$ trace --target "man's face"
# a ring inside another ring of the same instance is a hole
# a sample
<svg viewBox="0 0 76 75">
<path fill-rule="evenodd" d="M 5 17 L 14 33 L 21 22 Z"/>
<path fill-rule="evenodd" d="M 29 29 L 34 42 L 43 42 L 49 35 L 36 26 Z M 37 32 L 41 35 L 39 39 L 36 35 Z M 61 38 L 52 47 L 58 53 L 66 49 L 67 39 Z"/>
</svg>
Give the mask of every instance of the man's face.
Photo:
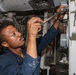
<svg viewBox="0 0 76 75">
<path fill-rule="evenodd" d="M 14 26 L 11 25 L 7 26 L 7 27 L 3 29 L 1 33 L 2 33 L 4 37 L 2 37 L 6 40 L 5 44 L 6 42 L 8 44 L 8 48 L 16 48 L 21 46 L 24 45 L 25 42 L 23 36 L 21 36 L 21 34 Z"/>
</svg>

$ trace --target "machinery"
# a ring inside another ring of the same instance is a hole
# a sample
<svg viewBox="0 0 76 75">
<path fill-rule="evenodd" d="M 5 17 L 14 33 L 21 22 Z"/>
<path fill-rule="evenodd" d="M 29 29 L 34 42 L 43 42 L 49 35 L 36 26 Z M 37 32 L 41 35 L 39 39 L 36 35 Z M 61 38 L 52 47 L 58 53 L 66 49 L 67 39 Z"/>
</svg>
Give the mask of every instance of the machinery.
<svg viewBox="0 0 76 75">
<path fill-rule="evenodd" d="M 76 54 L 76 49 L 75 51 L 76 47 L 76 0 L 0 0 L 0 24 L 4 19 L 9 20 L 15 22 L 16 27 L 18 28 L 25 38 L 26 40 L 27 38 L 27 33 L 24 32 L 28 29 L 25 26 L 24 28 L 24 24 L 26 24 L 28 17 L 31 17 L 32 15 L 36 15 L 40 17 L 44 20 L 44 25 L 42 25 L 43 27 L 42 31 L 39 33 L 38 38 L 38 39 L 42 37 L 52 25 L 54 21 L 56 18 L 57 13 L 54 11 L 56 10 L 58 6 L 63 5 L 65 6 L 68 5 L 68 8 L 66 9 L 62 9 L 62 12 L 67 12 L 64 17 L 59 26 L 59 28 L 61 32 L 50 44 L 42 53 L 41 56 L 41 65 L 40 63 L 41 71 L 41 75 L 76 75 L 76 67 L 75 69 L 76 62 L 76 58 L 75 60 Z"/>
<path fill-rule="evenodd" d="M 69 12 L 69 25 L 70 23 L 69 27 L 70 31 L 69 29 L 69 35 L 70 33 L 69 38 L 70 36 L 69 43 L 69 65 L 70 63 L 69 68 L 69 75 L 76 75 L 75 67 L 74 66 L 76 65 L 75 62 L 76 64 L 76 59 L 73 59 L 76 57 L 75 54 L 76 50 L 75 52 L 76 45 L 75 47 L 76 43 L 76 38 L 75 40 L 76 34 L 76 30 L 75 32 L 76 28 L 75 30 L 76 26 L 76 17 L 75 19 L 76 15 L 75 17 L 76 13 L 75 10 L 76 12 L 76 0 L 70 0 L 69 3 L 69 9 L 70 7 Z"/>
</svg>

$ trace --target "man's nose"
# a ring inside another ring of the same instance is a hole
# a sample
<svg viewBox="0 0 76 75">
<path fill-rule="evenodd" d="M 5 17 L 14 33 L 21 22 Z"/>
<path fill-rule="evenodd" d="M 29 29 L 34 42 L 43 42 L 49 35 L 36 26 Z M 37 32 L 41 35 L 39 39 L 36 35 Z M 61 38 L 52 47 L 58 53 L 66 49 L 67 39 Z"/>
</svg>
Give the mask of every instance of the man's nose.
<svg viewBox="0 0 76 75">
<path fill-rule="evenodd" d="M 20 38 L 21 34 L 22 36 L 21 32 L 17 32 L 17 34 Z"/>
</svg>

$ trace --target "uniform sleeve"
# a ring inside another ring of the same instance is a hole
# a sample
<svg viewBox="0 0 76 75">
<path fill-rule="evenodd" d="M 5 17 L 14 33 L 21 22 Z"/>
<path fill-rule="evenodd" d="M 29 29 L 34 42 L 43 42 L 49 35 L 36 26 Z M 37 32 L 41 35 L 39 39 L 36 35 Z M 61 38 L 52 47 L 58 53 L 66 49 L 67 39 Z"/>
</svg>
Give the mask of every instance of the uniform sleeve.
<svg viewBox="0 0 76 75">
<path fill-rule="evenodd" d="M 38 61 L 40 61 L 40 57 L 39 57 L 35 59 L 28 55 L 26 55 L 24 59 L 24 61 L 22 67 L 22 73 L 25 75 L 33 75 L 33 74 L 35 71 L 40 62 Z M 26 67 L 26 68 L 25 69 L 25 67 Z M 23 70 L 24 70 L 24 71 L 23 72 Z M 25 71 L 26 71 L 26 72 L 25 73 Z"/>
<path fill-rule="evenodd" d="M 48 31 L 42 38 L 37 48 L 38 48 L 38 53 L 39 53 L 47 47 L 57 35 L 59 32 L 60 31 L 56 29 L 52 26 Z"/>
<path fill-rule="evenodd" d="M 24 60 L 22 64 L 14 63 L 18 61 L 11 62 L 10 60 L 9 62 L 9 59 L 2 60 L 5 58 L 1 57 L 0 56 L 0 61 L 1 59 L 0 64 L 0 75 L 34 75 L 32 74 L 36 71 L 35 70 L 37 67 L 39 63 L 40 57 L 39 57 L 35 59 L 30 56 L 26 54 L 24 58 Z"/>
</svg>

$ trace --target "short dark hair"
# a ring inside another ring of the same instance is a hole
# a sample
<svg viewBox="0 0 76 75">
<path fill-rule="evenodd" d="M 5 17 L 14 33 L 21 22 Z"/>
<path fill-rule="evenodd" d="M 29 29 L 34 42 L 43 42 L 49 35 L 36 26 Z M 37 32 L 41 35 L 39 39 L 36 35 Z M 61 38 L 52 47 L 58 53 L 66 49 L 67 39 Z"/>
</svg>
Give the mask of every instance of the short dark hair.
<svg viewBox="0 0 76 75">
<path fill-rule="evenodd" d="M 3 20 L 1 24 L 0 25 L 0 44 L 5 41 L 2 34 L 1 33 L 3 29 L 10 25 L 14 26 L 14 23 L 11 21 L 7 20 Z"/>
</svg>

